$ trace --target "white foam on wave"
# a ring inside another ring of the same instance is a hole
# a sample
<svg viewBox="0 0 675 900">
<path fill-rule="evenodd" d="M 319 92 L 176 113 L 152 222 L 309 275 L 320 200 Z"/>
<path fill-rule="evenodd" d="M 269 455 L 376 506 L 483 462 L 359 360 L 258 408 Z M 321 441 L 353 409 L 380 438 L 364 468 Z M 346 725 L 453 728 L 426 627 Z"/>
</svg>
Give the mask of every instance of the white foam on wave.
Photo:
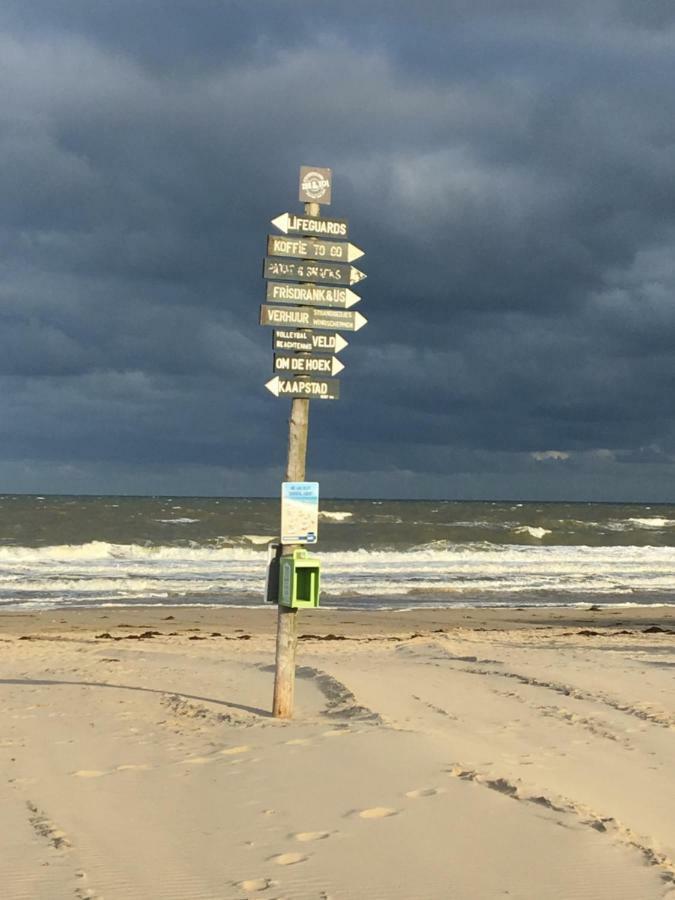
<svg viewBox="0 0 675 900">
<path fill-rule="evenodd" d="M 200 521 L 199 519 L 184 517 L 177 517 L 179 518 L 167 519 L 160 519 L 154 520 L 163 524 L 189 524 L 196 523 Z"/>
<path fill-rule="evenodd" d="M 647 517 L 643 518 L 637 517 L 627 518 L 627 522 L 642 528 L 663 528 L 675 526 L 675 519 L 672 519 L 660 517 Z"/>
<path fill-rule="evenodd" d="M 602 547 L 529 544 L 496 545 L 484 542 L 453 544 L 440 540 L 408 550 L 354 550 L 317 553 L 323 563 L 322 580 L 325 595 L 343 605 L 353 600 L 364 605 L 404 596 L 443 605 L 499 603 L 500 595 L 518 597 L 521 603 L 536 595 L 537 604 L 550 600 L 574 602 L 581 596 L 615 597 L 653 592 L 649 599 L 675 595 L 675 547 Z M 169 602 L 192 602 L 202 596 L 226 603 L 239 602 L 244 595 L 262 599 L 266 557 L 261 548 L 254 546 L 145 546 L 91 542 L 86 544 L 43 547 L 0 547 L 0 603 L 52 607 L 62 604 L 113 602 L 128 597 L 135 603 L 152 598 L 168 598 Z"/>
<path fill-rule="evenodd" d="M 340 522 L 344 521 L 353 516 L 352 512 L 342 511 L 319 511 L 319 519 L 329 520 L 331 521 Z"/>
<path fill-rule="evenodd" d="M 526 525 L 515 528 L 514 531 L 517 533 L 529 534 L 532 538 L 540 539 L 553 532 L 547 528 Z"/>
</svg>

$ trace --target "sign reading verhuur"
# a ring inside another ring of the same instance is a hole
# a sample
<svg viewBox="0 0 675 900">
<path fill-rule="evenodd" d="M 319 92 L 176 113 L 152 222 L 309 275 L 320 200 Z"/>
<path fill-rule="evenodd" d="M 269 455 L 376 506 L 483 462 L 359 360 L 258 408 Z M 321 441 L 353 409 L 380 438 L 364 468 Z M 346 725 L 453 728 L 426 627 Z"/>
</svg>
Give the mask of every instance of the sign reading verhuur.
<svg viewBox="0 0 675 900">
<path fill-rule="evenodd" d="M 303 308 L 291 307 L 287 308 L 263 305 L 260 308 L 260 324 L 267 326 L 305 328 L 324 330 L 357 331 L 367 323 L 367 319 L 357 311 L 352 311 L 329 309 L 319 309 L 311 307 Z"/>
</svg>

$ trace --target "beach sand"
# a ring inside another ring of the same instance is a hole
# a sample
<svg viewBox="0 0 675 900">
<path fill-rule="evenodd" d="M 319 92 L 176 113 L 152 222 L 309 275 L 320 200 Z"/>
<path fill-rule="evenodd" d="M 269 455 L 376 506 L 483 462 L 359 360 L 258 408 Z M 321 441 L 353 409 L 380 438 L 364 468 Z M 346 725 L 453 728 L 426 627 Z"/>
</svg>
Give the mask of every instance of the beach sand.
<svg viewBox="0 0 675 900">
<path fill-rule="evenodd" d="M 5 900 L 80 898 L 163 900 L 281 900 L 385 900 L 648 900 L 675 897 L 675 609 L 424 610 L 405 612 L 301 612 L 295 718 L 286 722 L 271 719 L 275 609 L 195 609 L 156 607 L 0 614 L 1 897 Z"/>
</svg>

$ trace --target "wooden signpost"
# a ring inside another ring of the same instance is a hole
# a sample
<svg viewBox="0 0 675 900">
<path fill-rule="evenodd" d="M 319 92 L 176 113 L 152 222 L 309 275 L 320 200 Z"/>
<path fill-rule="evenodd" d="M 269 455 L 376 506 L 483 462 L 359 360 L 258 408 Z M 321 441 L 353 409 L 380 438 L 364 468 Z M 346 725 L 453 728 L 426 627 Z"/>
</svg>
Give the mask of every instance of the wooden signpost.
<svg viewBox="0 0 675 900">
<path fill-rule="evenodd" d="M 340 381 L 334 378 L 345 366 L 334 356 L 347 346 L 339 331 L 358 331 L 368 321 L 358 312 L 348 310 L 361 299 L 348 288 L 367 277 L 350 263 L 364 255 L 363 251 L 345 240 L 348 235 L 348 223 L 342 219 L 320 218 L 320 205 L 331 203 L 332 178 L 331 169 L 301 166 L 298 196 L 304 204 L 304 216 L 285 212 L 271 221 L 284 235 L 299 235 L 298 239 L 268 236 L 263 276 L 267 280 L 266 301 L 297 306 L 261 305 L 259 324 L 274 327 L 274 377 L 264 385 L 275 396 L 292 398 L 289 422 L 288 452 L 285 482 L 303 483 L 305 476 L 310 399 L 337 400 L 340 394 Z M 278 611 L 273 716 L 288 719 L 293 715 L 298 607 L 278 603 Z M 281 543 L 281 561 L 291 558 L 300 545 Z M 315 334 L 317 330 L 331 333 Z"/>
</svg>

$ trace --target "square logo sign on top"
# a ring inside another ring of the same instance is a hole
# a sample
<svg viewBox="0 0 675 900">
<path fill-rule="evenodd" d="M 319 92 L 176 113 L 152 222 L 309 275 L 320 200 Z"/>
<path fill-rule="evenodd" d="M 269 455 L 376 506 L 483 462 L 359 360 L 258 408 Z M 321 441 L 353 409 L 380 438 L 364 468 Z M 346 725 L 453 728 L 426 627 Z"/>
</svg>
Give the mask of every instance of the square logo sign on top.
<svg viewBox="0 0 675 900">
<path fill-rule="evenodd" d="M 281 520 L 281 544 L 288 544 L 299 543 L 308 544 L 316 543 L 318 531 L 318 518 L 319 484 L 315 482 L 283 482 L 282 487 Z"/>
<path fill-rule="evenodd" d="M 331 203 L 332 179 L 332 172 L 330 168 L 326 168 L 307 166 L 300 166 L 299 199 L 302 202 L 312 202 L 327 205 Z"/>
</svg>

